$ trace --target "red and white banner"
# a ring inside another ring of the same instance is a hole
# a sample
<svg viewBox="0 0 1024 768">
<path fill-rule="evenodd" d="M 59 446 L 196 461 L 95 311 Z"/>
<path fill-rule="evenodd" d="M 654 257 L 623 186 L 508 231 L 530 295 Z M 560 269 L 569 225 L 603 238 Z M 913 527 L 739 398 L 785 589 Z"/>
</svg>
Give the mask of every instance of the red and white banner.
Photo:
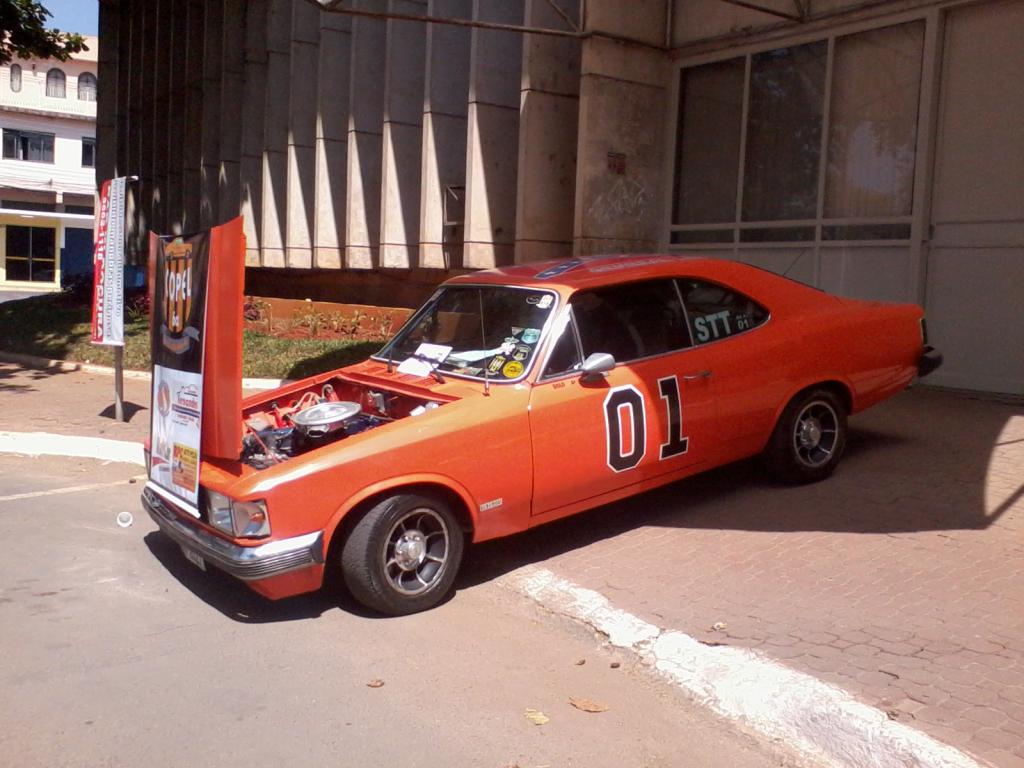
<svg viewBox="0 0 1024 768">
<path fill-rule="evenodd" d="M 95 344 L 123 346 L 124 278 L 124 246 L 126 177 L 118 177 L 104 182 L 101 189 L 94 247 L 94 283 L 91 342 Z"/>
</svg>

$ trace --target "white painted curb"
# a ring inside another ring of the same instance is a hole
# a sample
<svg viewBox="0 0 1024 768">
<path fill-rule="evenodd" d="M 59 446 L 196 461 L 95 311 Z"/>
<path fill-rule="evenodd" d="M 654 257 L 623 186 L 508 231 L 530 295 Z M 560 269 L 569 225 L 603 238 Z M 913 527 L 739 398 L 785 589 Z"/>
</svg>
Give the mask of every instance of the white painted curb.
<svg viewBox="0 0 1024 768">
<path fill-rule="evenodd" d="M 784 744 L 817 763 L 846 768 L 981 768 L 980 764 L 967 755 L 916 730 L 889 719 L 885 713 L 854 700 L 848 692 L 780 664 L 755 651 L 724 646 L 708 646 L 683 633 L 659 628 L 613 606 L 602 594 L 576 585 L 545 569 L 528 566 L 501 577 L 500 582 L 552 611 L 583 623 L 607 636 L 611 644 L 631 651 L 699 703 L 757 733 Z"/>
<path fill-rule="evenodd" d="M 45 455 L 79 457 L 115 462 L 129 463 L 144 466 L 145 462 L 142 444 L 136 442 L 53 434 L 41 432 L 27 433 L 0 431 L 0 453 L 9 453 L 32 456 Z"/>
</svg>

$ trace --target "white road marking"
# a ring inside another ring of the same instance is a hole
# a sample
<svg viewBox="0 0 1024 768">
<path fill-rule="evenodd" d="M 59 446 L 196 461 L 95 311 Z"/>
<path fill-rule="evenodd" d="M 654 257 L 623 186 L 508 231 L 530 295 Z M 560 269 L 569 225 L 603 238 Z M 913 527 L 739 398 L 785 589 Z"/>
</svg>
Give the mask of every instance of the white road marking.
<svg viewBox="0 0 1024 768">
<path fill-rule="evenodd" d="M 747 729 L 788 745 L 811 761 L 846 768 L 981 768 L 973 758 L 916 730 L 889 719 L 884 712 L 855 700 L 848 692 L 773 661 L 757 651 L 725 646 L 708 646 L 681 632 L 662 629 L 611 605 L 603 595 L 570 582 L 545 569 L 527 566 L 500 578 L 500 582 L 554 612 L 583 623 L 607 636 L 612 645 L 630 650 L 693 699 Z"/>
<path fill-rule="evenodd" d="M 29 433 L 0 431 L 0 453 L 11 453 L 30 456 L 51 455 L 90 458 L 114 462 L 145 465 L 142 443 L 101 438 L 62 435 L 40 432 Z"/>
<path fill-rule="evenodd" d="M 5 502 L 43 497 L 81 492 L 101 488 L 128 484 L 127 480 L 115 481 L 82 485 L 69 487 L 63 487 L 40 491 L 28 492 L 4 496 L 0 496 L 0 502 Z"/>
</svg>

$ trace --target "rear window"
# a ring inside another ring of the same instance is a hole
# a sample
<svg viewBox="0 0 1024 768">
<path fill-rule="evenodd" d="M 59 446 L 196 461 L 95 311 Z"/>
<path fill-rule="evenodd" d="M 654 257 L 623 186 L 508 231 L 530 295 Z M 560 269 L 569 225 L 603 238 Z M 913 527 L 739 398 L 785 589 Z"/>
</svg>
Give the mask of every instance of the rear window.
<svg viewBox="0 0 1024 768">
<path fill-rule="evenodd" d="M 768 319 L 769 314 L 766 309 L 748 297 L 733 290 L 710 282 L 690 279 L 679 279 L 678 283 L 695 343 L 702 344 L 730 337 L 761 325 Z"/>
</svg>

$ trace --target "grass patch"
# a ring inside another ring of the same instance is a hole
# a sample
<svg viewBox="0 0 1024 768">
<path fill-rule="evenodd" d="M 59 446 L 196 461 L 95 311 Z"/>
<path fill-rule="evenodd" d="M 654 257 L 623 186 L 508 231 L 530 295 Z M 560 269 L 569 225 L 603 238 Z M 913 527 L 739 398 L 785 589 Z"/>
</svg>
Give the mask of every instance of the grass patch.
<svg viewBox="0 0 1024 768">
<path fill-rule="evenodd" d="M 383 345 L 383 340 L 373 341 L 311 339 L 285 339 L 245 330 L 243 337 L 243 376 L 250 377 L 283 378 L 298 379 L 361 361 L 378 351 Z"/>
<path fill-rule="evenodd" d="M 113 347 L 91 344 L 91 308 L 60 293 L 0 303 L 0 350 L 67 361 L 113 366 Z M 363 360 L 382 346 L 383 341 L 365 341 L 310 339 L 287 339 L 246 331 L 243 338 L 243 375 L 249 377 L 272 378 L 301 378 Z M 148 370 L 150 366 L 150 339 L 148 321 L 144 319 L 130 321 L 126 319 L 124 363 L 128 370 Z"/>
</svg>

